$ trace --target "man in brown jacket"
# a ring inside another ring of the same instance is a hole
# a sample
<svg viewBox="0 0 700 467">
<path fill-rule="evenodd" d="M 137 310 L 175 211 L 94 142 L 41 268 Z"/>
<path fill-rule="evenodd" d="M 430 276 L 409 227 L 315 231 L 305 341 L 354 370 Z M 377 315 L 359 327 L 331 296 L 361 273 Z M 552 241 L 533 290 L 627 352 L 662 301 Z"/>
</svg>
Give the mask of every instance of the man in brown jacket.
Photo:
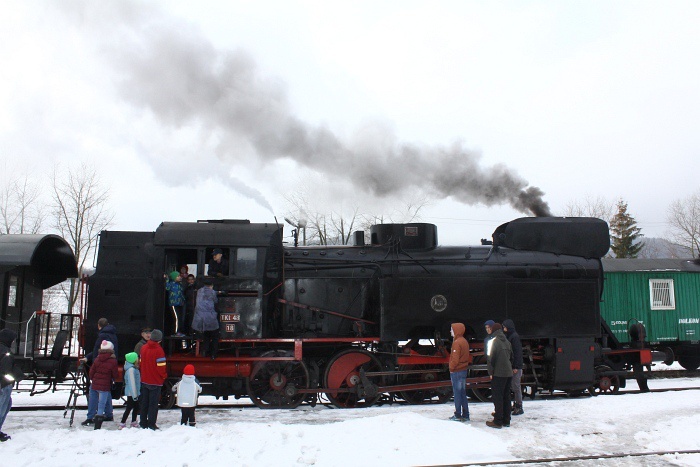
<svg viewBox="0 0 700 467">
<path fill-rule="evenodd" d="M 468 404 L 466 392 L 466 383 L 467 369 L 471 359 L 468 343 L 464 337 L 465 327 L 463 323 L 453 323 L 451 326 L 451 334 L 453 337 L 453 341 L 449 363 L 449 367 L 454 396 L 455 410 L 454 415 L 449 419 L 454 421 L 469 422 L 470 420 Z"/>
</svg>

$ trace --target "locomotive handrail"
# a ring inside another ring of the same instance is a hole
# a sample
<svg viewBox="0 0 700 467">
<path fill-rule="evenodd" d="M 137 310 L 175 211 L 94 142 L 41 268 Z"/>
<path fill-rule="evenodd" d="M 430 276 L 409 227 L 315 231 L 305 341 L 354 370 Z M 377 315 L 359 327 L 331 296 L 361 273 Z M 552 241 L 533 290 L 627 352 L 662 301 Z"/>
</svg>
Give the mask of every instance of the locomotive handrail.
<svg viewBox="0 0 700 467">
<path fill-rule="evenodd" d="M 312 311 L 321 312 L 355 321 L 362 322 L 375 325 L 377 323 L 373 321 L 367 320 L 360 318 L 352 317 L 352 316 L 315 307 L 279 298 L 277 302 L 290 305 L 294 307 L 305 309 Z"/>
</svg>

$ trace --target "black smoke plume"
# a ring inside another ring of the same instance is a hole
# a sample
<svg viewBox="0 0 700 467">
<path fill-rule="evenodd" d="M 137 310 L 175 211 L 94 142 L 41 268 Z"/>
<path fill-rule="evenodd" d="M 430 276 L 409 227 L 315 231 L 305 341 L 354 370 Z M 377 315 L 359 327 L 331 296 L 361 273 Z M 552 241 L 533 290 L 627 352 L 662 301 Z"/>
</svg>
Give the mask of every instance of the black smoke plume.
<svg viewBox="0 0 700 467">
<path fill-rule="evenodd" d="M 97 26 L 101 37 L 108 37 L 105 47 L 108 60 L 116 66 L 119 93 L 134 106 L 147 109 L 164 125 L 174 128 L 197 125 L 217 136 L 217 155 L 232 165 L 240 162 L 242 141 L 263 162 L 287 158 L 330 177 L 346 177 L 357 187 L 380 196 L 397 194 L 408 189 L 426 190 L 441 197 L 451 197 L 467 204 L 480 203 L 489 206 L 508 203 L 520 212 L 542 216 L 549 215 L 548 205 L 542 200 L 543 192 L 504 166 L 482 167 L 479 162 L 480 155 L 458 144 L 446 147 L 422 146 L 398 142 L 392 133 L 373 139 L 390 143 L 377 144 L 367 141 L 344 142 L 326 127 L 308 124 L 295 116 L 284 89 L 278 82 L 263 75 L 249 55 L 240 51 L 218 50 L 200 32 L 191 26 L 156 9 L 140 3 L 102 2 L 80 3 L 82 24 Z"/>
</svg>

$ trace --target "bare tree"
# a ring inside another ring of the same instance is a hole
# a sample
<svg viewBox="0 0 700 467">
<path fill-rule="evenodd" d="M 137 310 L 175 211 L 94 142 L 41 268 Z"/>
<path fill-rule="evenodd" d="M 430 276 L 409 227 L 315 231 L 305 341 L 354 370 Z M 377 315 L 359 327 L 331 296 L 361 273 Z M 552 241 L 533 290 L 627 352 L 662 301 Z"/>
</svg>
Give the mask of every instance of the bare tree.
<svg viewBox="0 0 700 467">
<path fill-rule="evenodd" d="M 94 167 L 83 164 L 62 174 L 55 166 L 52 176 L 53 200 L 53 210 L 55 227 L 63 238 L 68 242 L 73 249 L 81 277 L 85 267 L 86 261 L 90 256 L 99 233 L 110 225 L 114 215 L 108 210 L 107 203 L 109 195 L 109 190 L 102 187 L 97 173 Z M 68 302 L 68 312 L 72 311 L 79 296 L 78 280 L 70 279 L 70 285 L 65 291 Z"/>
<path fill-rule="evenodd" d="M 0 216 L 1 228 L 0 234 L 37 234 L 41 229 L 46 216 L 41 199 L 41 192 L 38 181 L 30 179 L 29 175 L 25 173 L 16 175 L 10 179 L 4 180 L 0 189 Z"/>
<path fill-rule="evenodd" d="M 289 209 L 285 219 L 297 229 L 297 234 L 302 236 L 301 245 L 345 245 L 349 243 L 352 236 L 353 228 L 363 219 L 358 207 L 354 207 L 349 214 L 339 211 L 332 211 L 328 213 L 318 212 L 314 210 L 308 200 L 308 196 L 303 192 L 296 192 L 285 196 Z"/>
<path fill-rule="evenodd" d="M 394 209 L 389 215 L 380 213 L 372 215 L 363 214 L 358 206 L 354 206 L 349 210 L 334 210 L 326 212 L 316 206 L 307 190 L 303 189 L 283 196 L 288 205 L 288 210 L 285 220 L 297 229 L 298 235 L 303 235 L 299 242 L 302 246 L 307 244 L 328 245 L 346 245 L 352 242 L 353 230 L 363 230 L 367 241 L 371 225 L 389 222 L 394 223 L 408 223 L 420 220 L 420 211 L 431 203 L 426 196 L 418 196 L 408 199 L 402 207 Z"/>
<path fill-rule="evenodd" d="M 670 226 L 670 240 L 690 253 L 691 257 L 700 257 L 700 190 L 694 194 L 684 199 L 677 200 L 672 203 L 668 210 L 667 222 Z"/>
<path fill-rule="evenodd" d="M 616 204 L 614 201 L 610 201 L 600 196 L 594 198 L 588 194 L 583 200 L 579 201 L 578 200 L 570 201 L 566 206 L 564 210 L 564 215 L 568 217 L 593 217 L 601 219 L 607 222 L 610 224 L 612 219 L 616 212 Z"/>
</svg>

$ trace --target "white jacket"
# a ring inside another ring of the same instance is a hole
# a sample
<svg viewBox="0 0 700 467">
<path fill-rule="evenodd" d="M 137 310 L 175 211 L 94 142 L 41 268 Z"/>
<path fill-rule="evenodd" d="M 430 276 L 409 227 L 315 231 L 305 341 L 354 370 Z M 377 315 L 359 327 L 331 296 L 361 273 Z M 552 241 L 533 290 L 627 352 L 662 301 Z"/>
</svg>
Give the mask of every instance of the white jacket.
<svg viewBox="0 0 700 467">
<path fill-rule="evenodd" d="M 181 380 L 173 386 L 173 392 L 176 392 L 177 404 L 180 407 L 197 407 L 198 395 L 202 392 L 202 388 L 198 382 L 194 375 L 183 375 Z"/>
</svg>

